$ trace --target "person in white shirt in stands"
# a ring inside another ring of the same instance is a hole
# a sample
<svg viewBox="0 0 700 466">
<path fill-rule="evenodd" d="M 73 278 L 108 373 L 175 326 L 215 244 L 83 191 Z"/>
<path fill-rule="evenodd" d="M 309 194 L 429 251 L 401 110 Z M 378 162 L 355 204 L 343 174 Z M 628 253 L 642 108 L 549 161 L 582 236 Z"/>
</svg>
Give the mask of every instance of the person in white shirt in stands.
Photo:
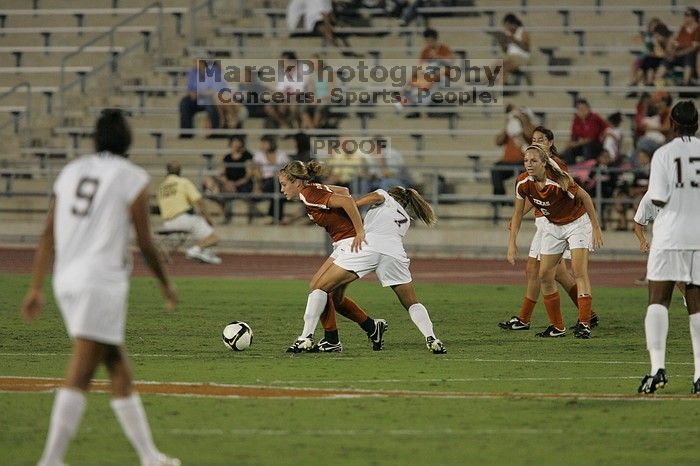
<svg viewBox="0 0 700 466">
<path fill-rule="evenodd" d="M 95 131 L 96 154 L 81 157 L 67 164 L 56 179 L 46 225 L 35 255 L 31 286 L 22 306 L 21 315 L 27 322 L 36 319 L 42 313 L 44 277 L 55 251 L 53 290 L 73 346 L 63 388 L 58 389 L 54 403 L 44 452 L 38 464 L 42 466 L 61 466 L 69 442 L 76 432 L 86 406 L 86 393 L 96 368 L 104 362 L 111 380 L 112 396 L 111 406 L 126 435 L 137 452 L 142 466 L 180 466 L 180 460 L 163 455 L 155 446 L 141 400 L 134 390 L 124 340 L 131 260 L 128 244 L 130 222 L 134 224 L 138 245 L 147 263 L 159 281 L 167 309 L 175 309 L 177 296 L 159 260 L 159 255 L 152 241 L 149 224 L 149 176 L 144 170 L 125 159 L 131 140 L 131 131 L 121 112 L 117 110 L 104 110 L 98 120 Z"/>
<path fill-rule="evenodd" d="M 191 181 L 181 176 L 181 166 L 179 162 L 168 162 L 167 167 L 167 176 L 159 187 L 157 195 L 161 216 L 164 220 L 163 227 L 168 230 L 178 230 L 190 232 L 198 243 L 187 250 L 185 255 L 189 258 L 212 264 L 220 264 L 221 260 L 210 248 L 218 244 L 219 240 L 212 227 L 213 223 L 208 213 L 201 194 Z M 195 207 L 202 215 L 196 215 L 193 211 Z"/>
<path fill-rule="evenodd" d="M 669 323 L 668 310 L 675 282 L 682 282 L 686 284 L 685 296 L 687 305 L 695 369 L 691 393 L 700 394 L 700 233 L 700 148 L 700 139 L 694 136 L 698 129 L 698 113 L 693 101 L 681 101 L 675 105 L 671 113 L 672 134 L 676 137 L 655 151 L 652 161 L 648 195 L 654 205 L 661 208 L 653 225 L 653 234 L 647 266 L 649 301 L 645 321 L 646 342 L 651 362 L 651 372 L 642 379 L 638 393 L 654 393 L 669 382 L 665 369 L 665 350 Z"/>
<path fill-rule="evenodd" d="M 519 70 L 520 66 L 528 65 L 530 61 L 530 40 L 529 33 L 526 31 L 522 22 L 515 14 L 509 13 L 504 17 L 503 22 L 507 44 L 505 48 L 506 55 L 503 61 L 503 84 L 508 84 L 509 75 Z"/>
</svg>

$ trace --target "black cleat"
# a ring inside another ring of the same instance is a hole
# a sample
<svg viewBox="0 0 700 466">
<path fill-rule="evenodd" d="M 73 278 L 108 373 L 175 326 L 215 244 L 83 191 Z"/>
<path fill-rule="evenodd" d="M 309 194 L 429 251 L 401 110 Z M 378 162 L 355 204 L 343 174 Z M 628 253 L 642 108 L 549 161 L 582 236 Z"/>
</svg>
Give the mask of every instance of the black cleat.
<svg viewBox="0 0 700 466">
<path fill-rule="evenodd" d="M 668 382 L 668 378 L 665 372 L 665 369 L 659 369 L 655 375 L 645 375 L 638 389 L 638 393 L 642 393 L 649 394 L 655 393 L 657 389 L 666 387 L 665 386 Z"/>
<path fill-rule="evenodd" d="M 535 336 L 545 338 L 558 338 L 566 336 L 566 330 L 561 330 L 557 329 L 554 325 L 551 325 L 543 331 L 535 334 Z"/>
<path fill-rule="evenodd" d="M 342 352 L 342 345 L 340 342 L 334 343 L 329 343 L 326 339 L 322 339 L 309 350 L 309 352 L 322 352 L 326 353 L 337 352 Z"/>
<path fill-rule="evenodd" d="M 426 345 L 430 351 L 434 354 L 446 354 L 447 351 L 443 343 L 438 339 L 433 336 L 426 337 Z"/>
<path fill-rule="evenodd" d="M 508 321 L 499 322 L 498 326 L 503 329 L 508 330 L 530 330 L 530 324 L 524 322 L 517 316 L 513 316 Z"/>
<path fill-rule="evenodd" d="M 599 316 L 594 312 L 592 312 L 591 316 L 590 325 L 591 329 L 597 327 L 599 323 Z"/>
<path fill-rule="evenodd" d="M 699 379 L 695 381 L 691 390 L 691 394 L 700 394 L 700 377 Z"/>
<path fill-rule="evenodd" d="M 368 335 L 368 339 L 372 342 L 373 350 L 378 351 L 382 350 L 384 345 L 384 334 L 388 329 L 388 323 L 383 319 L 374 319 L 375 327 L 375 331 Z"/>
<path fill-rule="evenodd" d="M 574 328 L 573 333 L 576 338 L 583 339 L 589 339 L 591 336 L 591 326 L 578 322 Z"/>
<path fill-rule="evenodd" d="M 285 351 L 288 353 L 297 353 L 308 352 L 313 348 L 313 344 L 312 335 L 310 335 L 304 338 L 300 337 Z"/>
</svg>

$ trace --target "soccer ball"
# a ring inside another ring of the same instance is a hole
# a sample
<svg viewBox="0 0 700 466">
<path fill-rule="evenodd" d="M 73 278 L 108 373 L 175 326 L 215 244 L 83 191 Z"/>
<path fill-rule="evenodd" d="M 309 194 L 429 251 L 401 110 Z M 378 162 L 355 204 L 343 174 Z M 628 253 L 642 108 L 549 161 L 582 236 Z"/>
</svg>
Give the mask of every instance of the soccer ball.
<svg viewBox="0 0 700 466">
<path fill-rule="evenodd" d="M 251 327 L 247 324 L 245 322 L 233 321 L 224 328 L 222 335 L 223 341 L 226 347 L 233 351 L 242 351 L 248 348 L 252 342 L 253 334 Z"/>
</svg>

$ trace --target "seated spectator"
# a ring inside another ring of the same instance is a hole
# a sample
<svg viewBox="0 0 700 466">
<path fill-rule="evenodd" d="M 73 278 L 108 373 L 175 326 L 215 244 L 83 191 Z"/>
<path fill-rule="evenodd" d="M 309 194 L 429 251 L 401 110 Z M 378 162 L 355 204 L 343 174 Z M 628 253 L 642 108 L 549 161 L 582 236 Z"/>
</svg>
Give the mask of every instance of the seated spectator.
<svg viewBox="0 0 700 466">
<path fill-rule="evenodd" d="M 685 12 L 683 21 L 676 35 L 670 40 L 663 63 L 659 66 L 656 75 L 657 82 L 664 83 L 664 79 L 668 72 L 672 71 L 675 66 L 682 66 L 683 70 L 682 85 L 686 86 L 691 85 L 692 76 L 700 76 L 698 70 L 699 66 L 697 57 L 700 46 L 700 13 L 696 8 L 688 7 Z"/>
<path fill-rule="evenodd" d="M 508 84 L 510 75 L 518 70 L 522 66 L 528 65 L 530 61 L 530 50 L 531 50 L 529 33 L 526 31 L 522 22 L 516 15 L 509 13 L 504 17 L 503 21 L 505 37 L 501 45 L 504 49 L 505 55 L 503 62 L 503 84 Z"/>
<path fill-rule="evenodd" d="M 638 139 L 631 158 L 632 166 L 636 168 L 640 166 L 640 154 L 644 153 L 650 158 L 656 149 L 665 143 L 671 131 L 670 117 L 672 98 L 666 91 L 659 91 L 652 96 L 647 107 L 647 113 L 640 123 L 640 127 L 644 132 L 642 136 Z"/>
<path fill-rule="evenodd" d="M 367 169 L 367 175 L 362 184 L 365 185 L 360 189 L 365 193 L 379 189 L 383 189 L 387 191 L 393 186 L 398 185 L 406 187 L 415 186 L 414 180 L 405 164 L 402 154 L 397 150 L 391 146 L 385 149 L 381 148 L 379 143 L 375 145 L 376 150 L 370 154 L 365 154 Z"/>
<path fill-rule="evenodd" d="M 315 72 L 306 77 L 305 91 L 314 97 L 314 103 L 304 104 L 301 113 L 301 127 L 306 129 L 323 128 L 327 127 L 329 116 L 331 90 L 334 86 L 335 80 L 335 74 L 321 73 Z M 313 55 L 313 69 L 318 70 L 323 63 L 319 54 Z"/>
<path fill-rule="evenodd" d="M 230 223 L 233 213 L 233 204 L 234 198 L 231 196 L 225 196 L 237 193 L 249 193 L 253 192 L 255 176 L 252 160 L 253 156 L 245 147 L 244 137 L 238 135 L 231 137 L 230 144 L 231 152 L 223 158 L 221 169 L 218 175 L 205 178 L 204 182 L 205 194 L 216 195 L 216 202 L 220 205 L 224 219 L 224 223 Z"/>
<path fill-rule="evenodd" d="M 180 124 L 180 129 L 190 129 L 194 128 L 194 115 L 199 112 L 205 111 L 209 118 L 209 123 L 211 128 L 220 128 L 220 110 L 216 104 L 215 93 L 218 83 L 214 83 L 212 78 L 208 78 L 207 82 L 199 84 L 198 89 L 198 74 L 201 72 L 206 75 L 206 60 L 194 60 L 193 65 L 188 73 L 187 82 L 187 94 L 181 99 L 179 104 Z M 188 133 L 181 133 L 179 138 L 192 138 L 193 135 Z"/>
<path fill-rule="evenodd" d="M 299 62 L 296 55 L 293 51 L 284 51 L 282 55 L 284 69 L 282 79 L 277 81 L 273 91 L 284 94 L 286 97 L 284 103 L 272 103 L 265 105 L 265 112 L 268 117 L 265 123 L 267 128 L 284 128 L 286 129 L 299 127 L 300 121 L 300 113 L 301 105 L 300 98 L 305 89 L 304 73 L 299 73 L 297 69 Z"/>
<path fill-rule="evenodd" d="M 605 130 L 603 136 L 603 150 L 606 151 L 612 162 L 614 163 L 619 160 L 622 152 L 622 146 L 624 138 L 624 130 L 621 125 L 622 121 L 622 115 L 620 112 L 616 112 L 607 117 L 608 126 Z"/>
<path fill-rule="evenodd" d="M 571 136 L 566 148 L 562 153 L 561 158 L 568 164 L 574 164 L 577 157 L 581 157 L 585 160 L 595 159 L 602 150 L 602 140 L 607 124 L 601 116 L 591 111 L 588 101 L 584 99 L 578 99 L 576 102 L 576 109 L 571 129 Z"/>
<path fill-rule="evenodd" d="M 618 214 L 618 224 L 616 230 L 621 231 L 628 231 L 628 221 L 627 212 L 631 209 L 634 214 L 641 199 L 648 190 L 649 178 L 649 172 L 651 160 L 651 155 L 645 152 L 639 153 L 639 167 L 632 172 L 631 181 L 629 178 L 622 183 L 615 195 L 615 209 Z"/>
<path fill-rule="evenodd" d="M 491 170 L 491 175 L 493 191 L 493 195 L 506 195 L 505 181 L 513 177 L 523 169 L 523 148 L 527 147 L 528 143 L 531 139 L 534 128 L 531 122 L 531 116 L 526 112 L 508 103 L 506 107 L 506 127 L 496 137 L 495 144 L 504 148 L 503 157 L 495 163 Z"/>
<path fill-rule="evenodd" d="M 655 17 L 650 19 L 645 30 L 640 32 L 640 36 L 645 48 L 645 53 L 637 57 L 632 63 L 630 77 L 629 86 L 634 86 L 645 82 L 644 75 L 645 75 L 641 68 L 642 64 L 646 58 L 653 55 L 655 47 L 653 33 L 657 25 L 661 24 L 661 20 Z M 662 56 L 665 52 L 665 48 L 661 50 Z M 635 96 L 630 94 L 629 97 Z"/>
<path fill-rule="evenodd" d="M 362 177 L 366 177 L 367 173 L 367 165 L 368 161 L 360 150 L 351 151 L 352 146 L 342 143 L 348 139 L 342 141 L 337 149 L 331 149 L 325 160 L 329 172 L 324 182 L 327 184 L 347 187 L 353 193 L 359 193 L 362 189 L 360 181 Z"/>
<path fill-rule="evenodd" d="M 268 214 L 272 219 L 270 223 L 278 223 L 284 218 L 284 197 L 280 195 L 278 183 L 277 172 L 280 168 L 287 164 L 290 160 L 286 152 L 282 151 L 277 148 L 277 139 L 273 136 L 265 135 L 260 138 L 260 149 L 254 154 L 253 161 L 255 167 L 256 185 L 256 192 L 272 194 L 277 196 L 270 199 Z"/>
<path fill-rule="evenodd" d="M 455 55 L 448 45 L 438 41 L 438 32 L 434 29 L 428 28 L 422 33 L 425 41 L 425 46 L 420 54 L 419 61 L 422 63 L 429 63 L 447 65 L 451 64 L 455 60 Z"/>
<path fill-rule="evenodd" d="M 338 37 L 334 31 L 334 27 L 335 19 L 333 13 L 333 6 L 331 0 L 292 0 L 288 3 L 286 17 L 288 29 L 291 32 L 302 30 L 307 33 L 313 33 L 322 36 L 327 42 L 336 47 L 350 48 L 349 41 L 344 37 Z M 358 56 L 351 51 L 343 49 L 342 54 L 346 56 Z"/>
</svg>

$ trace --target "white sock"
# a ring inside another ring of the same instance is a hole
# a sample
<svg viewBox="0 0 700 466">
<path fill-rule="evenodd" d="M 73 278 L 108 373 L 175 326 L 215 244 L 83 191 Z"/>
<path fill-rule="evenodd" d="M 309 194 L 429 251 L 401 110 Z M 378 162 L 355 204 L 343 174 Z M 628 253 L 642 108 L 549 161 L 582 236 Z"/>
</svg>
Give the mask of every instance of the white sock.
<svg viewBox="0 0 700 466">
<path fill-rule="evenodd" d="M 434 336 L 433 325 L 427 310 L 424 305 L 420 303 L 416 303 L 409 307 L 408 312 L 411 319 L 424 337 Z"/>
<path fill-rule="evenodd" d="M 648 306 L 645 322 L 645 330 L 647 346 L 650 355 L 651 363 L 651 375 L 655 375 L 658 369 L 665 368 L 665 356 L 666 342 L 669 324 L 668 315 L 668 309 L 660 304 L 652 304 Z"/>
<path fill-rule="evenodd" d="M 152 437 L 151 432 L 145 412 L 139 396 L 136 392 L 130 396 L 125 398 L 113 398 L 110 404 L 124 432 L 139 456 L 142 462 L 152 460 L 158 458 L 159 452 L 155 446 Z"/>
<path fill-rule="evenodd" d="M 689 322 L 691 339 L 693 351 L 694 359 L 694 364 L 695 368 L 693 382 L 697 381 L 700 377 L 700 313 L 697 313 L 689 315 Z"/>
<path fill-rule="evenodd" d="M 67 388 L 61 388 L 57 390 L 53 406 L 48 434 L 44 451 L 41 459 L 39 462 L 39 466 L 61 464 L 63 460 L 68 444 L 76 432 L 85 409 L 86 405 L 86 398 L 83 392 L 75 389 Z"/>
<path fill-rule="evenodd" d="M 304 328 L 300 337 L 300 338 L 304 338 L 313 333 L 324 310 L 328 299 L 328 294 L 324 291 L 320 289 L 315 289 L 308 296 L 306 308 L 304 315 Z"/>
</svg>

